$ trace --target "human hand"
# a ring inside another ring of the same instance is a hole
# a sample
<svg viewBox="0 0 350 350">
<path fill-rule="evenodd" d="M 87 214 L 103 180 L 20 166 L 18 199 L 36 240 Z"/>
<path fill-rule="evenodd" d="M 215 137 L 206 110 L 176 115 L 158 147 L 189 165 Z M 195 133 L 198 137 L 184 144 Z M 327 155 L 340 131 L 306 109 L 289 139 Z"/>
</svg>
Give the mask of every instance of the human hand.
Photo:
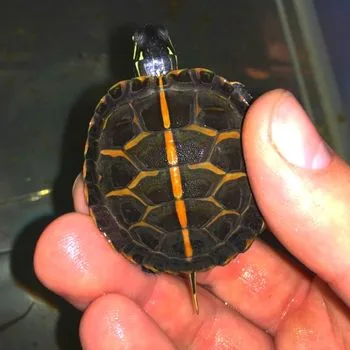
<svg viewBox="0 0 350 350">
<path fill-rule="evenodd" d="M 89 216 L 83 193 L 83 184 L 80 176 L 74 185 L 73 194 L 76 212 L 62 216 L 47 227 L 37 245 L 34 262 L 36 272 L 42 283 L 84 312 L 80 329 L 81 339 L 84 349 L 215 349 L 318 349 L 350 349 L 350 167 L 323 143 L 302 109 L 293 97 L 284 91 L 275 90 L 259 98 L 250 108 L 245 121 L 243 133 L 244 150 L 248 172 L 255 197 L 270 229 L 278 239 L 301 264 L 276 251 L 260 240 L 256 241 L 246 253 L 240 255 L 228 264 L 197 275 L 200 309 L 200 315 L 194 314 L 186 280 L 165 274 L 147 274 L 111 249 Z"/>
</svg>

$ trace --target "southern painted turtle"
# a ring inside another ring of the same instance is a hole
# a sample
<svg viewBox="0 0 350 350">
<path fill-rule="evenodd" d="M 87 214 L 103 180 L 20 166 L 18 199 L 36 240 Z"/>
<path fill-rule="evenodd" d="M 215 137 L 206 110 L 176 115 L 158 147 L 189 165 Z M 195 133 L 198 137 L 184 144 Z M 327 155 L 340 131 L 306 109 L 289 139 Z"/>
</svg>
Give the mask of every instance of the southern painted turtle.
<svg viewBox="0 0 350 350">
<path fill-rule="evenodd" d="M 167 31 L 163 26 L 147 25 L 133 35 L 134 47 L 133 59 L 137 76 L 129 80 L 119 82 L 110 88 L 97 106 L 89 126 L 83 173 L 87 203 L 97 226 L 119 253 L 131 261 L 153 272 L 182 273 L 189 275 L 195 309 L 198 313 L 195 273 L 220 265 L 225 265 L 239 253 L 244 252 L 264 228 L 264 223 L 253 197 L 246 173 L 241 144 L 241 129 L 243 120 L 252 98 L 242 83 L 230 82 L 205 68 L 178 69 L 176 53 Z"/>
</svg>

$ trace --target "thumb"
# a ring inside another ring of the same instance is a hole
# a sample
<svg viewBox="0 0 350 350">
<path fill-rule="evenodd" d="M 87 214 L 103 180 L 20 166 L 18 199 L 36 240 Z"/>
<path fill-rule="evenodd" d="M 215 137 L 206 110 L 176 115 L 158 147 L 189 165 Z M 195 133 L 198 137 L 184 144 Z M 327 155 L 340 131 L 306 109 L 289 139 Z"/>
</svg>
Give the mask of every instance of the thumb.
<svg viewBox="0 0 350 350">
<path fill-rule="evenodd" d="M 255 197 L 268 226 L 289 251 L 324 280 L 350 305 L 350 232 L 350 167 L 327 146 L 298 102 L 290 93 L 282 90 L 275 90 L 259 98 L 249 109 L 243 128 L 243 145 L 248 174 Z"/>
</svg>

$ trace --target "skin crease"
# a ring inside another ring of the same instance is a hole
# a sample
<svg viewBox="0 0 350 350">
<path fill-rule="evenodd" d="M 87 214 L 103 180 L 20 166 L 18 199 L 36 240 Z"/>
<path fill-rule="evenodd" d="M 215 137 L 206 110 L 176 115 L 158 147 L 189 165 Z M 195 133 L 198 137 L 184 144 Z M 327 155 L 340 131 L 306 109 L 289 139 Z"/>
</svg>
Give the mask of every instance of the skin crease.
<svg viewBox="0 0 350 350">
<path fill-rule="evenodd" d="M 243 128 L 244 152 L 249 177 L 254 194 L 269 227 L 276 237 L 301 264 L 295 264 L 294 260 L 257 239 L 246 253 L 240 255 L 226 266 L 198 274 L 200 314 L 195 316 L 190 301 L 188 287 L 182 278 L 165 274 L 146 274 L 115 252 L 96 228 L 88 214 L 81 177 L 74 184 L 73 195 L 76 212 L 59 217 L 46 228 L 37 244 L 34 260 L 35 271 L 42 283 L 84 312 L 80 328 L 80 335 L 84 349 L 263 349 L 350 349 L 350 273 L 350 220 L 349 216 L 350 180 L 350 168 L 331 150 L 327 157 L 314 160 L 311 152 L 302 160 L 292 153 L 291 163 L 286 161 L 282 141 L 274 138 L 271 124 L 282 103 L 291 98 L 288 107 L 296 121 L 301 123 L 305 115 L 298 103 L 285 91 L 275 90 L 259 98 L 249 109 Z M 311 130 L 307 144 L 313 146 L 316 153 L 321 147 L 317 133 Z M 306 163 L 315 170 L 304 168 Z M 300 134 L 299 147 L 304 139 Z"/>
</svg>

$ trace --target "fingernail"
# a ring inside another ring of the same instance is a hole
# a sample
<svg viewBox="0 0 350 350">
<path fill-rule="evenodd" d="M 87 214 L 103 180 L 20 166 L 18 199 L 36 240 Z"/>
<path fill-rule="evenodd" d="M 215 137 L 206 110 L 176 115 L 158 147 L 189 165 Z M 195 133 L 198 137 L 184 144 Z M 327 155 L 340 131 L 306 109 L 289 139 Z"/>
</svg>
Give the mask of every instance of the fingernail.
<svg viewBox="0 0 350 350">
<path fill-rule="evenodd" d="M 75 188 L 77 185 L 77 184 L 79 181 L 81 177 L 81 174 L 79 174 L 74 181 L 72 188 L 72 192 L 74 193 Z"/>
<path fill-rule="evenodd" d="M 304 110 L 293 95 L 289 93 L 285 93 L 281 98 L 276 107 L 274 115 L 272 118 L 271 133 L 272 141 L 281 155 L 288 162 L 296 166 L 307 169 L 321 169 L 327 167 L 331 159 L 331 153 Z"/>
</svg>

